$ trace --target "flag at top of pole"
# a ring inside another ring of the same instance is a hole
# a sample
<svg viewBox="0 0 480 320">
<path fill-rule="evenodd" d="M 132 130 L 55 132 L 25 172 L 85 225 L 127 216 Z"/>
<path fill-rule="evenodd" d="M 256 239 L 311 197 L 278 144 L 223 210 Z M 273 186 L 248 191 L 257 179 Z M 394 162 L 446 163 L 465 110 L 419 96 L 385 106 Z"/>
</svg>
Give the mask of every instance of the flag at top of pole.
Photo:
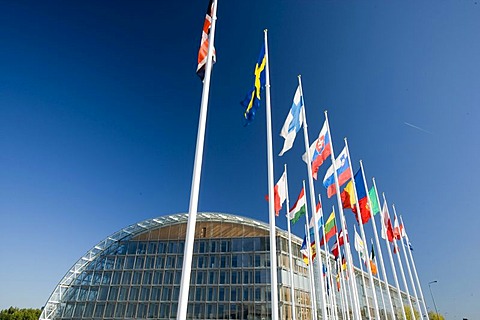
<svg viewBox="0 0 480 320">
<path fill-rule="evenodd" d="M 328 128 L 327 121 L 325 121 L 321 130 L 319 133 L 318 138 L 313 142 L 309 148 L 309 151 L 311 159 L 310 159 L 312 170 L 312 177 L 317 181 L 317 175 L 319 167 L 323 164 L 324 160 L 326 160 L 331 154 L 331 148 L 332 150 L 330 139 L 330 135 L 328 132 Z M 307 152 L 302 157 L 303 160 L 308 163 L 307 158 Z"/>
<path fill-rule="evenodd" d="M 212 22 L 213 0 L 210 0 L 208 6 L 203 28 L 200 48 L 198 54 L 198 62 L 196 74 L 200 77 L 203 82 L 204 79 L 206 66 L 208 53 L 209 41 Z M 213 65 L 216 61 L 216 57 L 215 48 L 213 48 L 212 61 Z"/>
<path fill-rule="evenodd" d="M 191 272 L 193 256 L 193 251 L 198 203 L 201 173 L 206 125 L 207 114 L 211 72 L 213 63 L 214 47 L 215 30 L 217 6 L 217 0 L 212 0 L 207 13 L 207 21 L 209 15 L 211 23 L 208 27 L 209 31 L 208 36 L 207 52 L 204 76 L 202 76 L 203 84 L 201 103 L 198 128 L 194 162 L 190 197 L 188 218 L 185 239 L 184 258 L 183 262 L 177 311 L 177 319 L 186 319 L 188 299 L 189 293 Z"/>
<path fill-rule="evenodd" d="M 255 66 L 254 75 L 254 84 L 252 88 L 241 103 L 245 108 L 244 117 L 246 121 L 245 125 L 249 124 L 254 120 L 256 112 L 260 106 L 261 92 L 261 88 L 265 86 L 266 82 L 266 63 L 265 44 L 261 49 L 258 59 Z"/>
<path fill-rule="evenodd" d="M 279 155 L 281 156 L 292 147 L 297 133 L 303 125 L 304 121 L 302 108 L 304 108 L 303 98 L 301 94 L 301 89 L 298 85 L 294 98 L 293 103 L 285 122 L 283 126 L 280 134 L 285 140 L 283 148 Z"/>
</svg>

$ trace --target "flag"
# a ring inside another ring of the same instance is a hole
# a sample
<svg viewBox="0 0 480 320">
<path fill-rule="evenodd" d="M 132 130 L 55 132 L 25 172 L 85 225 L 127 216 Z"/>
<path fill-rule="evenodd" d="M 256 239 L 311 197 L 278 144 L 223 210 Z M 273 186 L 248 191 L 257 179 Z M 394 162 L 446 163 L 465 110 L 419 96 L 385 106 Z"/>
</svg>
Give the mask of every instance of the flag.
<svg viewBox="0 0 480 320">
<path fill-rule="evenodd" d="M 344 270 L 348 269 L 347 268 L 347 262 L 345 256 L 345 252 L 342 256 L 342 265 L 341 269 Z"/>
<path fill-rule="evenodd" d="M 403 224 L 398 225 L 400 224 L 399 223 L 396 215 L 395 214 L 394 218 L 393 235 L 395 239 L 400 240 L 404 235 Z"/>
<path fill-rule="evenodd" d="M 377 275 L 377 267 L 374 261 L 375 261 L 375 256 L 373 243 L 372 242 L 371 248 L 370 263 L 370 267 L 373 275 Z"/>
<path fill-rule="evenodd" d="M 339 182 L 339 186 L 341 186 L 351 178 L 351 172 L 347 153 L 347 149 L 346 146 L 335 160 L 335 165 L 337 169 L 338 180 Z M 327 188 L 327 193 L 328 199 L 336 193 L 336 191 L 333 164 L 332 164 L 327 171 L 323 181 L 323 185 Z"/>
<path fill-rule="evenodd" d="M 304 121 L 302 109 L 304 107 L 303 98 L 301 94 L 301 89 L 298 85 L 294 98 L 293 103 L 285 122 L 283 126 L 280 134 L 285 140 L 283 148 L 279 155 L 281 156 L 292 147 L 297 133 L 300 129 Z"/>
<path fill-rule="evenodd" d="M 372 214 L 375 215 L 380 212 L 380 210 L 379 201 L 376 193 L 374 187 L 372 187 L 369 191 L 369 196 L 372 208 L 371 209 Z"/>
<path fill-rule="evenodd" d="M 305 215 L 306 211 L 306 199 L 303 187 L 295 203 L 292 208 L 290 208 L 288 216 L 289 219 L 292 223 L 293 224 L 297 222 L 301 216 Z"/>
<path fill-rule="evenodd" d="M 212 22 L 213 0 L 210 0 L 209 3 L 204 23 L 202 32 L 202 36 L 200 48 L 198 54 L 198 62 L 196 74 L 201 78 L 202 82 L 204 78 L 207 59 L 208 52 L 210 31 Z M 215 48 L 213 48 L 212 64 L 216 62 L 216 57 Z"/>
<path fill-rule="evenodd" d="M 285 200 L 286 200 L 286 171 L 284 171 L 274 188 L 274 208 L 276 215 L 277 216 L 278 216 L 281 209 Z M 269 200 L 268 195 L 265 196 L 265 197 L 267 201 Z"/>
<path fill-rule="evenodd" d="M 315 214 L 311 217 L 310 221 L 309 226 L 310 229 L 314 228 L 315 224 L 315 219 L 317 220 L 317 224 L 320 228 L 323 224 L 323 216 L 320 209 L 321 209 L 321 202 L 318 202 L 316 206 L 316 210 Z"/>
<path fill-rule="evenodd" d="M 336 241 L 332 247 L 331 252 L 335 257 L 335 259 L 337 259 L 339 255 L 339 246 L 340 246 L 344 245 L 343 232 L 343 230 L 341 230 L 338 235 L 338 240 Z M 346 233 L 346 237 L 348 243 L 349 240 L 348 237 L 348 233 Z"/>
<path fill-rule="evenodd" d="M 370 219 L 371 215 L 367 195 L 365 187 L 363 173 L 360 168 L 354 176 L 356 191 L 357 193 L 358 203 L 360 210 L 361 215 L 362 223 L 363 224 L 367 223 Z M 355 214 L 358 223 L 359 221 L 356 205 L 351 209 Z"/>
<path fill-rule="evenodd" d="M 337 291 L 340 292 L 340 287 L 341 289 L 340 282 L 340 276 L 338 272 L 336 275 L 336 279 Z"/>
<path fill-rule="evenodd" d="M 331 155 L 331 151 L 330 134 L 328 133 L 328 129 L 327 122 L 325 121 L 317 139 L 312 143 L 309 149 L 311 160 L 310 160 L 312 168 L 312 175 L 315 180 L 317 179 L 317 174 L 319 168 L 327 158 L 327 157 Z M 307 158 L 307 152 L 302 157 L 304 161 L 308 163 Z"/>
<path fill-rule="evenodd" d="M 366 261 L 365 252 L 365 245 L 359 234 L 357 232 L 355 228 L 354 232 L 355 232 L 354 246 L 356 251 L 357 251 L 364 262 Z"/>
<path fill-rule="evenodd" d="M 394 237 L 393 232 L 392 224 L 391 223 L 388 212 L 388 208 L 386 202 L 384 202 L 381 214 L 382 216 L 382 227 L 381 234 L 382 238 L 387 240 L 387 238 L 389 242 L 393 242 Z"/>
<path fill-rule="evenodd" d="M 342 207 L 345 209 L 346 208 L 351 209 L 355 208 L 356 200 L 353 187 L 353 182 L 349 181 L 345 187 L 341 194 Z"/>
<path fill-rule="evenodd" d="M 325 242 L 329 243 L 327 242 L 336 234 L 337 230 L 335 222 L 335 214 L 333 211 L 327 220 L 324 227 L 325 229 L 325 240 L 322 236 L 322 239 L 320 243 L 321 247 Z"/>
<path fill-rule="evenodd" d="M 308 257 L 307 240 L 306 235 L 303 240 L 302 245 L 300 251 L 301 252 L 303 257 L 303 261 L 308 265 L 309 261 Z"/>
<path fill-rule="evenodd" d="M 245 111 L 244 115 L 246 122 L 246 126 L 254 120 L 255 114 L 260 105 L 261 94 L 261 88 L 265 86 L 266 78 L 266 59 L 265 48 L 263 45 L 258 58 L 255 67 L 254 74 L 255 76 L 253 88 L 249 92 L 246 97 L 241 103 L 245 107 Z"/>
</svg>

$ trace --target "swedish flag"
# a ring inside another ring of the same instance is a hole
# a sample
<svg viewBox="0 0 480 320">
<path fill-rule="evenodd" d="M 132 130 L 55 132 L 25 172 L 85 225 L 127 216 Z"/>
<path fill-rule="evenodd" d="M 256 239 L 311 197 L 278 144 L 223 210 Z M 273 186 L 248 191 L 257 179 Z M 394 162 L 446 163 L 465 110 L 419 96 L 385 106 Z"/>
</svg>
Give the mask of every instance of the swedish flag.
<svg viewBox="0 0 480 320">
<path fill-rule="evenodd" d="M 254 120 L 255 114 L 260 105 L 261 94 L 261 88 L 265 86 L 266 78 L 266 70 L 265 72 L 266 62 L 265 47 L 263 45 L 255 67 L 254 76 L 255 74 L 254 86 L 249 92 L 246 97 L 241 103 L 246 109 L 244 115 L 246 122 L 246 126 Z"/>
</svg>

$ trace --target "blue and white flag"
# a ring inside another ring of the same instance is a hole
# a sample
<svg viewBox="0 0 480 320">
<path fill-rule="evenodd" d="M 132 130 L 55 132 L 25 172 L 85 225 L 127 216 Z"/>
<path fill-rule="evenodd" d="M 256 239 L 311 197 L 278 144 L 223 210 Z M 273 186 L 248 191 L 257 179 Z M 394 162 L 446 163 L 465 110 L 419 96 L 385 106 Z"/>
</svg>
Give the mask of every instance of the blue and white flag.
<svg viewBox="0 0 480 320">
<path fill-rule="evenodd" d="M 298 86 L 294 97 L 293 103 L 280 134 L 285 140 L 283 148 L 279 155 L 281 156 L 292 147 L 297 133 L 300 129 L 304 121 L 302 109 L 304 107 L 303 98 L 301 94 L 300 86 Z"/>
</svg>

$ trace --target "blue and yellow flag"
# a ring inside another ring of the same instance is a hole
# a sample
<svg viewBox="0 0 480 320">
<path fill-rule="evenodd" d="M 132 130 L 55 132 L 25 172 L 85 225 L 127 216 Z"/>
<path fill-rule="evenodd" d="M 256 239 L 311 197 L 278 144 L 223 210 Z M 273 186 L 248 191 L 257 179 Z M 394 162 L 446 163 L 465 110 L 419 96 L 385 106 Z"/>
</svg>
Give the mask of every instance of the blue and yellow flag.
<svg viewBox="0 0 480 320">
<path fill-rule="evenodd" d="M 249 92 L 246 97 L 241 103 L 245 107 L 245 111 L 244 115 L 246 122 L 246 126 L 254 120 L 255 114 L 260 105 L 261 94 L 261 88 L 265 86 L 266 78 L 265 70 L 266 62 L 265 48 L 263 45 L 255 67 L 254 76 L 255 74 L 254 84 L 253 88 Z"/>
</svg>

